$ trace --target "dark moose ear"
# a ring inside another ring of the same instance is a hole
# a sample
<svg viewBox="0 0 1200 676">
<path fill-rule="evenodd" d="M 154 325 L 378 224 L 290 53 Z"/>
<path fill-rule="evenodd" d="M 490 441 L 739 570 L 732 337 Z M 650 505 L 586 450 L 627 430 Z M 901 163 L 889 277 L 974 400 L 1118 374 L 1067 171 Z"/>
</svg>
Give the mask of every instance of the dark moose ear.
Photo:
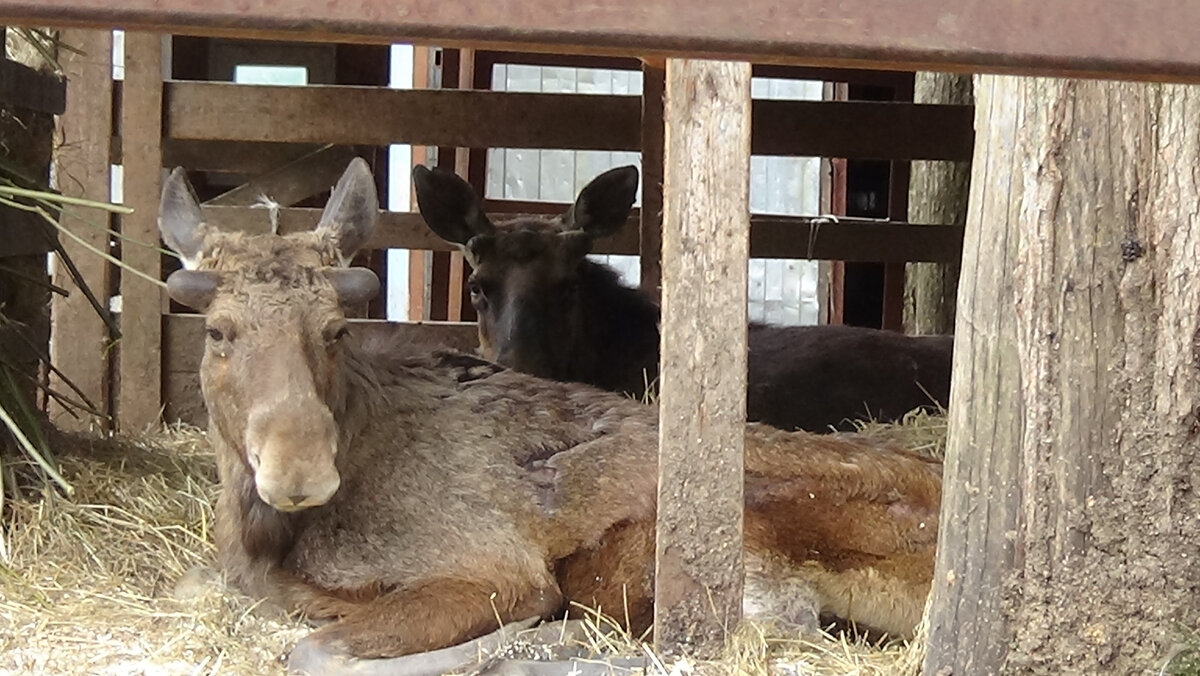
<svg viewBox="0 0 1200 676">
<path fill-rule="evenodd" d="M 471 185 L 452 172 L 439 168 L 432 169 L 419 165 L 413 168 L 413 179 L 419 211 L 431 230 L 445 241 L 464 246 L 473 236 L 493 234 L 495 229 L 484 212 L 482 202 Z"/>
<path fill-rule="evenodd" d="M 357 156 L 349 164 L 333 190 L 317 226 L 317 231 L 331 232 L 336 239 L 342 265 L 347 266 L 357 252 L 368 240 L 374 228 L 378 216 L 379 204 L 374 178 L 366 161 Z"/>
<path fill-rule="evenodd" d="M 178 166 L 169 173 L 164 183 L 159 207 L 158 226 L 164 243 L 179 255 L 186 270 L 194 270 L 198 265 L 208 228 L 204 222 L 199 202 L 183 168 Z"/>
<path fill-rule="evenodd" d="M 583 188 L 574 204 L 565 215 L 563 221 L 567 230 L 583 231 L 594 238 L 609 236 L 618 231 L 626 222 L 636 197 L 639 179 L 639 172 L 636 166 L 630 165 L 609 170 L 596 177 Z"/>
</svg>

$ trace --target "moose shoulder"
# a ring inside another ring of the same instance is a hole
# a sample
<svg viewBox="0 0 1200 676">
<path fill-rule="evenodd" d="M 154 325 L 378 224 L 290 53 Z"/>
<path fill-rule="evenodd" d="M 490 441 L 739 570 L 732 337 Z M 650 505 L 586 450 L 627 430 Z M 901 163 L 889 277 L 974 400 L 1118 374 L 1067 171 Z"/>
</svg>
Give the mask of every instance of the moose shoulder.
<svg viewBox="0 0 1200 676">
<path fill-rule="evenodd" d="M 485 634 L 502 622 L 560 614 L 569 602 L 625 610 L 635 633 L 652 622 L 657 422 L 653 409 L 616 394 L 573 383 L 543 380 L 462 353 L 355 344 L 341 307 L 369 298 L 379 286 L 370 270 L 344 267 L 372 229 L 379 208 L 367 164 L 355 159 L 341 178 L 315 231 L 281 236 L 226 233 L 205 223 L 182 169 L 170 173 L 159 214 L 163 238 L 186 262 L 169 280 L 170 295 L 206 314 L 207 333 L 200 373 L 220 479 L 216 532 L 220 562 L 234 585 L 330 623 L 308 636 L 293 655 L 338 655 L 332 662 L 355 674 L 346 658 L 388 658 L 442 648 Z M 895 634 L 910 635 L 919 617 L 932 574 L 941 483 L 941 464 L 861 438 L 787 433 L 753 423 L 746 428 L 746 539 L 748 608 L 787 608 L 787 619 L 812 625 L 819 610 Z M 792 600 L 798 584 L 810 591 L 808 607 Z M 783 585 L 789 597 L 771 596 Z"/>
<path fill-rule="evenodd" d="M 517 219 L 493 225 L 472 187 L 451 172 L 417 166 L 413 174 L 419 208 L 429 227 L 442 238 L 461 247 L 473 270 L 469 280 L 471 302 L 477 311 L 480 348 L 483 356 L 524 372 L 558 380 L 579 382 L 639 397 L 656 382 L 659 360 L 659 308 L 644 294 L 622 285 L 612 269 L 588 259 L 594 239 L 615 234 L 626 222 L 636 195 L 639 171 L 631 166 L 608 170 L 583 187 L 574 204 L 561 216 Z M 861 419 L 894 420 L 915 408 L 948 405 L 953 338 L 949 336 L 914 337 L 868 328 L 832 326 L 783 327 L 751 324 L 749 332 L 747 418 L 783 428 L 821 432 L 852 429 L 851 421 Z"/>
</svg>

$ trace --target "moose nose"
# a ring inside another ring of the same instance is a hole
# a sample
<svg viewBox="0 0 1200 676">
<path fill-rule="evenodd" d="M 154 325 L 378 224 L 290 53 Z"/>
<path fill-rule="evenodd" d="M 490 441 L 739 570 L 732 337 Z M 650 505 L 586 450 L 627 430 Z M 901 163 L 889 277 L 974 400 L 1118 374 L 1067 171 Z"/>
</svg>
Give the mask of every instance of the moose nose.
<svg viewBox="0 0 1200 676">
<path fill-rule="evenodd" d="M 285 512 L 294 512 L 322 505 L 328 502 L 336 491 L 340 482 L 335 474 L 320 481 L 308 481 L 302 486 L 292 486 L 289 492 L 273 492 L 271 485 L 258 482 L 257 490 L 261 499 L 276 509 Z"/>
</svg>

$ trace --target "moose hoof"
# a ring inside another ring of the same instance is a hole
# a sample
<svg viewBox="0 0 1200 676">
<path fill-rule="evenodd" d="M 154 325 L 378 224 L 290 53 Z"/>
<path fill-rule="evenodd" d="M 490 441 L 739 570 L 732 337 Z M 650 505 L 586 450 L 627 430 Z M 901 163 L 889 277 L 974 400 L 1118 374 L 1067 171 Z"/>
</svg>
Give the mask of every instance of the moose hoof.
<svg viewBox="0 0 1200 676">
<path fill-rule="evenodd" d="M 198 565 L 185 572 L 176 582 L 172 591 L 173 598 L 182 601 L 189 601 L 200 597 L 212 590 L 219 590 L 222 585 L 221 575 L 215 570 L 207 566 Z"/>
</svg>

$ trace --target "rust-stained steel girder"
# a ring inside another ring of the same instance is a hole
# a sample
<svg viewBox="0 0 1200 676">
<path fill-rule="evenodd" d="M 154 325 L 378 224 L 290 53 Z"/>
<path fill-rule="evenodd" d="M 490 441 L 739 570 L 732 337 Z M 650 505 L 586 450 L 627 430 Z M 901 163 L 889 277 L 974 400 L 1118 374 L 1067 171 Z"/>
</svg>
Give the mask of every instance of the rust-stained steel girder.
<svg viewBox="0 0 1200 676">
<path fill-rule="evenodd" d="M 473 3 L 437 0 L 139 0 L 0 0 L 0 23 L 108 27 L 177 33 L 321 41 L 430 43 L 488 48 L 642 56 L 688 56 L 823 66 L 1023 73 L 1131 79 L 1200 82 L 1200 43 L 1194 31 L 1200 24 L 1200 3 L 1193 0 L 844 0 L 836 3 L 825 0 L 602 0 L 598 2 L 564 2 L 560 0 L 490 0 Z"/>
</svg>

